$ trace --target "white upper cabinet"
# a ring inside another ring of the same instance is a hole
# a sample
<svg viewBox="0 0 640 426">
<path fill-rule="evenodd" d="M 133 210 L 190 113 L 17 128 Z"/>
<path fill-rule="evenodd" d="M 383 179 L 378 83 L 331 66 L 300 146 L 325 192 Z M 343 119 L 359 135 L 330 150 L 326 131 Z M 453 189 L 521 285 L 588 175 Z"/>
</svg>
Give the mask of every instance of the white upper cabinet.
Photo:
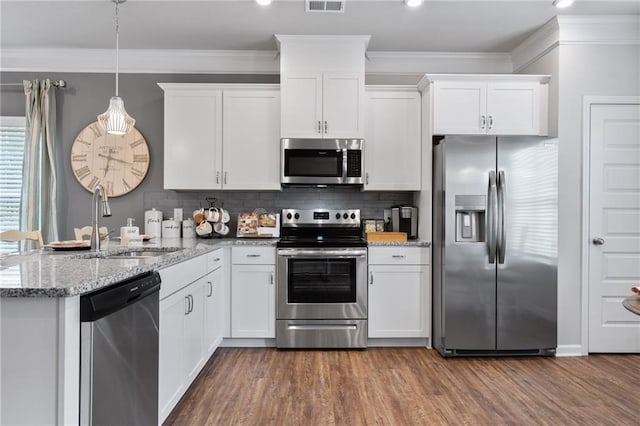
<svg viewBox="0 0 640 426">
<path fill-rule="evenodd" d="M 548 76 L 530 75 L 427 75 L 420 84 L 421 87 L 428 87 L 432 94 L 432 126 L 433 134 L 441 135 L 458 134 L 528 135 L 546 135 Z"/>
<path fill-rule="evenodd" d="M 277 36 L 281 56 L 281 89 L 282 97 L 281 136 L 285 138 L 364 138 L 364 57 L 369 36 Z"/>
<path fill-rule="evenodd" d="M 220 189 L 222 160 L 222 91 L 218 89 L 187 87 L 178 87 L 169 89 L 161 85 L 164 90 L 164 189 Z"/>
<path fill-rule="evenodd" d="M 280 190 L 280 94 L 277 88 L 243 90 L 225 89 L 223 95 L 223 137 L 222 184 L 224 189 L 243 190 Z"/>
<path fill-rule="evenodd" d="M 190 189 L 279 190 L 280 93 L 277 85 L 231 85 L 186 83 L 158 83 L 165 92 L 164 137 L 164 189 Z"/>
<path fill-rule="evenodd" d="M 400 86 L 368 86 L 366 90 L 365 172 L 365 190 L 403 190 L 416 191 L 421 189 L 421 113 L 420 96 L 415 87 L 404 89 Z"/>
</svg>

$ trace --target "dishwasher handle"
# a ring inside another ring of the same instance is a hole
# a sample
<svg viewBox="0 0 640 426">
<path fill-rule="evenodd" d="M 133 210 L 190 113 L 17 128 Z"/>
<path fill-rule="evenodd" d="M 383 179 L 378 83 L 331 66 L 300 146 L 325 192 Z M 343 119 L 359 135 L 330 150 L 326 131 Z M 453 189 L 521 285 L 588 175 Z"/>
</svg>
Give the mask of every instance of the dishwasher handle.
<svg viewBox="0 0 640 426">
<path fill-rule="evenodd" d="M 161 279 L 158 272 L 148 272 L 128 279 L 99 290 L 87 294 L 80 297 L 80 318 L 81 322 L 91 322 L 96 321 L 110 314 L 120 310 L 160 290 Z"/>
</svg>

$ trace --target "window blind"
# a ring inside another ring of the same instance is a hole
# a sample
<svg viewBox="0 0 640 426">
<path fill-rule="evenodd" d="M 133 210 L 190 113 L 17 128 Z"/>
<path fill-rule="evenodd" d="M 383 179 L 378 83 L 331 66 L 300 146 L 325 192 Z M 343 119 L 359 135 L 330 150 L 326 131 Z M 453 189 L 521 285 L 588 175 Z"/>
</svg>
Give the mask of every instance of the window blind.
<svg viewBox="0 0 640 426">
<path fill-rule="evenodd" d="M 20 202 L 22 185 L 22 174 L 25 140 L 25 131 L 26 121 L 24 117 L 0 117 L 0 231 L 11 229 L 19 229 Z M 18 243 L 0 242 L 0 253 L 18 250 Z"/>
</svg>

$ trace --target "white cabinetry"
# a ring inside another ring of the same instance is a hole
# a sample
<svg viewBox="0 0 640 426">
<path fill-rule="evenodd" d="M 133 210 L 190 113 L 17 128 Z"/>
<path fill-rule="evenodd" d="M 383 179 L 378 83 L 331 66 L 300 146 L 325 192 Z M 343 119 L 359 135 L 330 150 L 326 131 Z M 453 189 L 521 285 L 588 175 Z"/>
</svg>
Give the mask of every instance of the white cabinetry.
<svg viewBox="0 0 640 426">
<path fill-rule="evenodd" d="M 421 189 L 421 119 L 420 96 L 415 87 L 389 86 L 367 86 L 366 91 L 366 122 L 365 145 L 365 190 L 404 190 L 417 191 Z"/>
<path fill-rule="evenodd" d="M 292 138 L 357 138 L 363 136 L 363 108 L 364 76 L 356 73 L 348 74 L 324 73 L 314 73 L 310 74 L 289 74 L 282 79 L 282 136 Z"/>
<path fill-rule="evenodd" d="M 281 86 L 282 98 L 281 135 L 285 138 L 364 138 L 364 62 L 369 36 L 293 36 L 277 35 L 281 59 Z"/>
<path fill-rule="evenodd" d="M 232 247 L 232 254 L 231 329 L 231 338 L 275 338 L 275 247 Z"/>
<path fill-rule="evenodd" d="M 527 135 L 547 135 L 547 107 L 548 76 L 530 75 L 427 75 L 419 85 L 424 86 L 431 85 L 432 99 L 432 124 L 433 134 L 441 135 L 460 134 Z"/>
<path fill-rule="evenodd" d="M 219 265 L 212 265 L 206 254 L 159 271 L 162 279 L 160 304 L 159 375 L 159 418 L 161 422 L 165 420 L 222 340 L 222 329 L 224 309 L 224 298 L 221 289 L 223 276 L 222 258 L 223 249 L 219 249 L 209 255 L 220 259 Z"/>
<path fill-rule="evenodd" d="M 369 338 L 428 338 L 430 334 L 430 313 L 429 268 L 428 263 L 429 249 L 420 247 L 369 247 L 369 278 L 368 332 Z"/>
<path fill-rule="evenodd" d="M 164 189 L 232 189 L 236 190 L 265 189 L 280 189 L 279 175 L 280 95 L 278 85 L 232 85 L 177 83 L 158 83 L 165 93 L 164 98 Z"/>
</svg>

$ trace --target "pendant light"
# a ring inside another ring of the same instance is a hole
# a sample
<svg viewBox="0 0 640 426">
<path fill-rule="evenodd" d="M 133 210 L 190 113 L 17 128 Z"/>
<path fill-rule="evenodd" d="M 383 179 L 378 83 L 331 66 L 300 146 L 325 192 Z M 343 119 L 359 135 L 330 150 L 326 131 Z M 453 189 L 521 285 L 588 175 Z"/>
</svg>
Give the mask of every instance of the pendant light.
<svg viewBox="0 0 640 426">
<path fill-rule="evenodd" d="M 132 129 L 135 123 L 135 119 L 128 115 L 124 107 L 124 102 L 118 95 L 118 88 L 119 65 L 118 61 L 119 53 L 119 19 L 118 10 L 119 4 L 126 2 L 126 0 L 112 0 L 115 5 L 115 18 L 116 40 L 116 71 L 115 75 L 116 91 L 115 96 L 110 99 L 109 106 L 107 111 L 97 116 L 98 123 L 107 133 L 117 135 L 125 135 Z"/>
</svg>

